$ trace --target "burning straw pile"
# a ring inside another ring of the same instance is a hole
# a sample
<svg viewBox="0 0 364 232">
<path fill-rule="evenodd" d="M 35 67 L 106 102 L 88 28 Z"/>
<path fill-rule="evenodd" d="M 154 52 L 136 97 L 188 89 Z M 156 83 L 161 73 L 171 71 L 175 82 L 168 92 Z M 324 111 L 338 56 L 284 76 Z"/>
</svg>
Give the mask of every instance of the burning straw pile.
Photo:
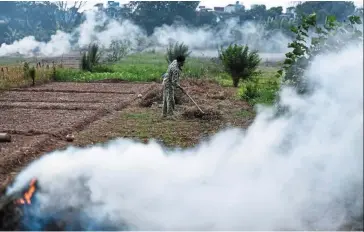
<svg viewBox="0 0 364 232">
<path fill-rule="evenodd" d="M 40 194 L 46 194 L 39 186 L 37 179 L 32 179 L 26 187 L 20 191 L 14 192 L 10 194 L 0 196 L 0 230 L 4 231 L 5 230 L 11 231 L 18 230 L 26 231 L 31 230 L 63 231 L 76 230 L 122 230 L 131 229 L 124 222 L 120 222 L 116 225 L 106 220 L 99 222 L 95 222 L 95 220 L 87 216 L 81 207 L 63 208 L 60 204 L 59 208 L 52 206 L 42 205 L 41 202 L 37 196 Z"/>
<path fill-rule="evenodd" d="M 21 191 L 14 193 L 10 195 L 4 195 L 0 197 L 0 230 L 27 230 L 26 225 L 23 224 L 23 220 L 26 207 L 30 206 L 32 204 L 33 198 L 37 189 L 37 179 L 32 179 L 27 187 Z"/>
</svg>

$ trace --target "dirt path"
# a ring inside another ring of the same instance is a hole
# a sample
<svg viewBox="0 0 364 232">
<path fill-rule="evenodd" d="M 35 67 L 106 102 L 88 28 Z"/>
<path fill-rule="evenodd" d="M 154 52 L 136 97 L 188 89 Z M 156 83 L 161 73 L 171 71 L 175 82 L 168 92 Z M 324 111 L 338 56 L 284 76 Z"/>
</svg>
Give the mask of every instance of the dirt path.
<svg viewBox="0 0 364 232">
<path fill-rule="evenodd" d="M 236 89 L 223 88 L 214 83 L 198 81 L 183 81 L 182 84 L 189 93 L 204 108 L 208 107 L 221 112 L 222 118 L 207 120 L 199 118 L 187 118 L 183 116 L 185 111 L 194 104 L 183 96 L 178 99 L 177 111 L 176 120 L 165 120 L 161 118 L 161 95 L 149 101 L 145 98 L 152 92 L 160 93 L 161 85 L 154 83 L 137 84 L 125 83 L 51 83 L 36 87 L 16 89 L 0 93 L 0 132 L 9 132 L 13 138 L 11 143 L 0 143 L 0 186 L 6 179 L 14 177 L 22 168 L 45 153 L 55 150 L 63 149 L 70 145 L 77 146 L 82 146 L 104 142 L 120 137 L 138 139 L 144 142 L 152 138 L 168 146 L 190 147 L 196 144 L 202 139 L 229 125 L 240 127 L 247 127 L 254 116 L 252 108 L 244 102 L 236 99 Z M 76 139 L 72 142 L 66 142 L 66 134 L 73 134 Z M 138 94 L 142 94 L 144 98 L 138 98 Z"/>
</svg>

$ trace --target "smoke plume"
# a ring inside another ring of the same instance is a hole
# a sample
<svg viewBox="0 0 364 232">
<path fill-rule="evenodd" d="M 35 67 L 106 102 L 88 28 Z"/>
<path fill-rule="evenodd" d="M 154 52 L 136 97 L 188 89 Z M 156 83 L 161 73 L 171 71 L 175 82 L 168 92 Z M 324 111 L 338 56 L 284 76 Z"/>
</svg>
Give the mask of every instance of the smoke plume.
<svg viewBox="0 0 364 232">
<path fill-rule="evenodd" d="M 86 216 L 82 220 L 85 229 L 99 228 L 102 224 L 122 227 L 124 222 L 131 228 L 142 230 L 336 230 L 349 222 L 352 226 L 355 218 L 363 218 L 363 55 L 362 46 L 348 48 L 344 52 L 318 56 L 307 72 L 310 81 L 316 85 L 315 91 L 309 96 L 298 96 L 292 89 L 286 88 L 280 93 L 283 103 L 289 106 L 291 114 L 275 118 L 273 108 L 260 108 L 254 123 L 245 131 L 238 129 L 229 129 L 218 133 L 208 141 L 188 150 L 166 150 L 156 143 L 142 144 L 130 140 L 120 139 L 101 145 L 84 148 L 71 147 L 64 151 L 55 151 L 34 162 L 19 174 L 9 193 L 23 186 L 33 177 L 38 178 L 42 191 L 36 196 L 45 208 L 39 209 L 39 214 L 52 210 L 73 207 L 80 209 Z M 359 220 L 360 229 L 364 225 Z"/>
<path fill-rule="evenodd" d="M 252 49 L 258 49 L 263 53 L 283 53 L 287 51 L 288 38 L 278 31 L 272 33 L 265 30 L 263 25 L 251 23 L 247 23 L 243 25 L 239 25 L 237 19 L 230 19 L 218 28 L 204 27 L 206 28 L 194 28 L 176 23 L 170 26 L 164 25 L 155 29 L 154 33 L 149 38 L 142 29 L 128 20 L 117 21 L 109 18 L 103 13 L 91 10 L 85 12 L 85 21 L 77 28 L 73 32 L 68 34 L 61 31 L 56 32 L 48 43 L 36 41 L 34 36 L 28 36 L 9 45 L 3 43 L 0 47 L 0 56 L 7 56 L 15 54 L 25 56 L 59 56 L 89 45 L 89 43 L 97 41 L 99 45 L 108 48 L 113 40 L 129 41 L 131 44 L 131 49 L 135 51 L 140 51 L 146 49 L 161 49 L 165 50 L 167 45 L 171 42 L 179 41 L 184 43 L 189 46 L 195 55 L 216 56 L 218 47 L 222 45 L 227 45 L 233 42 L 244 44 L 248 44 Z M 108 25 L 101 30 L 104 25 Z"/>
</svg>

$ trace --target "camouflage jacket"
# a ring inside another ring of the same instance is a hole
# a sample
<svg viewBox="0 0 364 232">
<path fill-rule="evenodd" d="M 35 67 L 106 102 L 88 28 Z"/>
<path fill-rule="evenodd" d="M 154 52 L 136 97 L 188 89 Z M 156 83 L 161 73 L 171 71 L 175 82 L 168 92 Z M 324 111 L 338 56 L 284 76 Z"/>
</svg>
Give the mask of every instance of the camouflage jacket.
<svg viewBox="0 0 364 232">
<path fill-rule="evenodd" d="M 174 87 L 176 87 L 176 85 L 179 85 L 179 80 L 181 72 L 181 71 L 178 66 L 177 60 L 174 60 L 168 67 L 168 68 L 163 81 L 164 84 L 171 85 Z"/>
</svg>

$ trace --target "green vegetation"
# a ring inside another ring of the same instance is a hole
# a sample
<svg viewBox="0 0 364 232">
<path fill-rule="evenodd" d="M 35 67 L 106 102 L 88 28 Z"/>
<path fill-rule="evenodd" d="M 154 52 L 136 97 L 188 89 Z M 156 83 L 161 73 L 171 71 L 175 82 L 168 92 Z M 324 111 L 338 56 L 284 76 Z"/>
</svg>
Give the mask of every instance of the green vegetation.
<svg viewBox="0 0 364 232">
<path fill-rule="evenodd" d="M 260 65 L 261 60 L 258 54 L 258 51 L 249 51 L 249 46 L 242 46 L 236 44 L 230 45 L 225 49 L 221 48 L 219 51 L 219 59 L 221 60 L 225 70 L 231 75 L 233 82 L 233 87 L 238 87 L 240 79 L 247 80 L 251 79 L 255 75 L 257 74 L 257 70 L 259 63 Z"/>
<path fill-rule="evenodd" d="M 129 52 L 129 41 L 125 41 L 113 40 L 110 45 L 109 50 L 111 50 L 111 52 L 112 53 L 108 54 L 107 59 L 108 62 L 117 62 L 119 61 L 126 56 Z"/>
<path fill-rule="evenodd" d="M 100 55 L 99 46 L 96 44 L 90 44 L 89 47 L 88 52 L 83 53 L 83 54 L 80 65 L 81 65 L 81 70 L 86 71 L 92 72 L 96 70 L 93 69 L 98 65 L 99 65 L 101 56 Z"/>
<path fill-rule="evenodd" d="M 293 51 L 286 53 L 286 58 L 283 67 L 278 72 L 277 77 L 283 77 L 284 84 L 290 85 L 296 88 L 298 93 L 303 94 L 310 91 L 310 87 L 304 74 L 306 69 L 313 61 L 316 56 L 323 53 L 331 51 L 338 51 L 344 48 L 349 44 L 351 45 L 355 42 L 359 44 L 363 42 L 363 33 L 356 27 L 362 23 L 359 16 L 350 16 L 348 22 L 341 23 L 336 20 L 335 16 L 328 16 L 325 21 L 325 23 L 322 27 L 318 23 L 317 15 L 315 13 L 308 16 L 304 16 L 301 24 L 297 27 L 291 27 L 292 32 L 296 34 L 296 38 L 288 47 L 293 49 Z M 316 32 L 315 35 L 311 36 L 311 41 L 308 41 L 309 38 L 308 33 L 310 31 Z M 309 42 L 309 46 L 305 45 Z M 348 43 L 349 40 L 352 43 Z"/>
<path fill-rule="evenodd" d="M 32 85 L 35 86 L 36 71 L 37 70 L 33 67 L 29 69 L 29 75 L 32 80 Z"/>
<path fill-rule="evenodd" d="M 150 81 L 161 81 L 161 76 L 167 69 L 168 65 L 163 54 L 155 53 L 139 53 L 127 56 L 118 62 L 111 64 L 96 66 L 91 72 L 89 71 L 75 70 L 63 68 L 58 68 L 56 71 L 56 81 L 70 81 L 87 82 L 108 79 L 118 79 L 128 81 L 137 81 L 141 82 Z M 206 78 L 215 78 L 223 74 L 223 69 L 210 59 L 206 58 L 199 58 L 189 57 L 186 61 L 183 71 L 182 78 L 193 78 L 197 79 Z M 105 70 L 101 70 L 102 67 Z"/>
<path fill-rule="evenodd" d="M 268 67 L 270 68 L 259 68 L 259 74 L 250 80 L 242 82 L 238 91 L 238 95 L 240 99 L 247 101 L 251 105 L 259 104 L 270 105 L 274 103 L 279 90 L 281 85 L 281 78 L 276 76 L 277 68 Z"/>
<path fill-rule="evenodd" d="M 191 53 L 191 51 L 189 51 L 189 47 L 186 45 L 182 43 L 177 42 L 175 43 L 170 43 L 167 49 L 166 55 L 166 59 L 168 64 L 172 62 L 174 60 L 179 56 L 184 56 L 186 59 Z"/>
</svg>

